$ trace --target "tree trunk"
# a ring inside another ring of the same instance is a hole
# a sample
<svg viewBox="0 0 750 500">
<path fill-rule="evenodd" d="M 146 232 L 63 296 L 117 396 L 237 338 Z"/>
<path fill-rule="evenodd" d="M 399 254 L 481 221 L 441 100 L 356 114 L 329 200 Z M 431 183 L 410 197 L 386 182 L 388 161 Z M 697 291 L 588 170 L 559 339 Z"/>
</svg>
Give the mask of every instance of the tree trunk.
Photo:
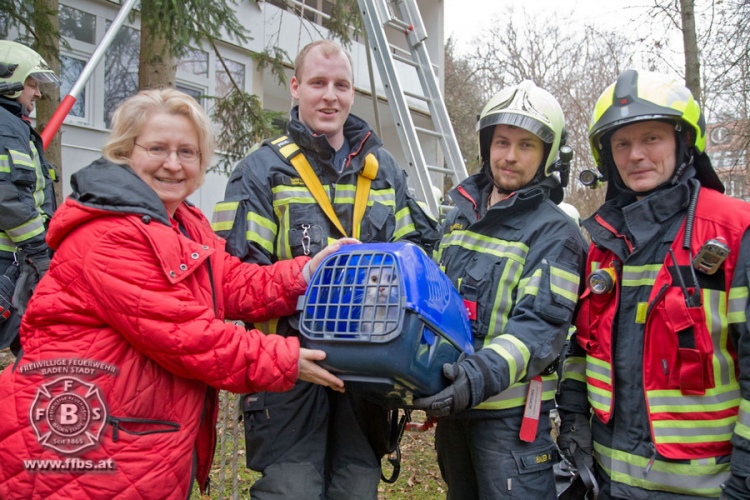
<svg viewBox="0 0 750 500">
<path fill-rule="evenodd" d="M 141 27 L 139 73 L 139 90 L 143 90 L 155 88 L 174 87 L 176 71 L 176 64 L 175 59 L 172 55 L 173 47 L 169 33 L 158 29 L 151 29 L 155 24 L 146 20 L 152 20 L 164 15 L 160 10 L 161 2 L 141 2 Z"/>
<path fill-rule="evenodd" d="M 32 22 L 36 29 L 37 37 L 34 48 L 47 62 L 56 75 L 61 76 L 59 24 L 59 0 L 34 0 L 34 10 Z M 41 131 L 49 121 L 60 103 L 60 89 L 47 85 L 43 87 L 44 97 L 36 102 L 36 115 L 37 131 Z M 58 174 L 60 181 L 54 184 L 55 196 L 59 204 L 62 200 L 62 176 L 63 168 L 61 154 L 61 133 L 56 133 L 46 150 L 44 154 L 48 161 L 58 167 Z"/>
<path fill-rule="evenodd" d="M 702 104 L 699 53 L 698 47 L 695 20 L 694 0 L 680 0 L 680 8 L 682 23 L 682 32 L 685 55 L 685 75 L 686 85 L 691 91 L 696 101 Z"/>
</svg>

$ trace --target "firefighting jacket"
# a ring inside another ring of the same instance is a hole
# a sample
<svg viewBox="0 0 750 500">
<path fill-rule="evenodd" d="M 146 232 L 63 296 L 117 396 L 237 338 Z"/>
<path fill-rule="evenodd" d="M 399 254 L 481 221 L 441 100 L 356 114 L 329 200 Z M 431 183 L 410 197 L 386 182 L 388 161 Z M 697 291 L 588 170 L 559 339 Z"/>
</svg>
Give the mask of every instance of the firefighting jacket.
<svg viewBox="0 0 750 500">
<path fill-rule="evenodd" d="M 549 368 L 557 358 L 566 339 L 576 305 L 585 255 L 585 243 L 576 224 L 549 199 L 549 193 L 559 182 L 552 177 L 519 191 L 486 210 L 491 186 L 483 172 L 468 178 L 449 194 L 456 204 L 443 223 L 443 235 L 436 258 L 464 300 L 470 315 L 475 353 L 466 360 L 472 368 L 467 370 L 472 391 L 472 401 L 484 401 L 472 410 L 456 414 L 460 418 L 487 416 L 491 410 L 517 413 L 526 403 L 530 379 L 542 374 L 544 410 L 552 406 L 557 380 L 556 370 Z"/>
<path fill-rule="evenodd" d="M 298 375 L 299 341 L 248 331 L 224 318 L 254 321 L 291 313 L 306 285 L 301 270 L 307 259 L 300 258 L 269 266 L 244 264 L 224 251 L 224 241 L 216 236 L 199 210 L 184 202 L 170 219 L 158 195 L 129 168 L 100 160 L 73 175 L 73 192 L 52 219 L 47 239 L 56 252 L 48 272 L 40 282 L 24 316 L 21 330 L 24 352 L 15 365 L 7 368 L 0 377 L 0 499 L 154 498 L 186 499 L 196 478 L 203 492 L 215 449 L 219 388 L 236 392 L 291 389 Z"/>
<path fill-rule="evenodd" d="M 268 142 L 237 164 L 226 187 L 226 199 L 216 205 L 212 225 L 217 234 L 226 239 L 228 251 L 242 260 L 265 264 L 303 255 L 314 255 L 332 241 L 343 236 L 325 214 L 293 166 L 277 154 Z M 436 220 L 409 193 L 405 175 L 367 123 L 351 114 L 344 125 L 344 134 L 351 152 L 343 169 L 339 172 L 332 163 L 335 152 L 324 136 L 315 135 L 297 119 L 296 107 L 287 128 L 288 136 L 301 148 L 328 195 L 335 212 L 345 229 L 351 230 L 357 178 L 366 156 L 372 152 L 378 160 L 378 174 L 372 181 L 359 239 L 363 242 L 383 242 L 408 239 L 431 252 L 439 237 Z M 254 326 L 272 333 L 292 333 L 285 320 Z"/>
<path fill-rule="evenodd" d="M 595 414 L 592 422 L 595 456 L 613 482 L 613 495 L 630 498 L 629 487 L 719 497 L 721 484 L 729 478 L 729 457 L 740 478 L 750 475 L 750 426 L 750 385 L 739 376 L 750 368 L 748 361 L 737 357 L 750 346 L 746 317 L 750 247 L 747 229 L 750 224 L 750 209 L 746 203 L 688 183 L 683 183 L 625 206 L 620 198 L 604 205 L 585 225 L 593 237 L 587 264 L 587 274 L 606 269 L 614 274 L 614 287 L 608 292 L 596 295 L 588 288 L 582 295 L 576 320 L 576 347 L 564 366 L 560 406 L 565 411 L 580 411 L 585 408 L 583 383 L 587 386 L 588 401 Z M 715 275 L 696 270 L 692 262 L 707 241 L 721 237 L 729 248 L 729 254 Z M 688 249 L 684 247 L 688 201 L 699 189 Z"/>
<path fill-rule="evenodd" d="M 55 176 L 53 167 L 44 158 L 41 138 L 22 117 L 21 105 L 16 101 L 0 97 L 0 252 L 14 253 L 18 246 L 36 245 L 44 242 L 46 224 L 56 207 L 51 174 Z"/>
</svg>

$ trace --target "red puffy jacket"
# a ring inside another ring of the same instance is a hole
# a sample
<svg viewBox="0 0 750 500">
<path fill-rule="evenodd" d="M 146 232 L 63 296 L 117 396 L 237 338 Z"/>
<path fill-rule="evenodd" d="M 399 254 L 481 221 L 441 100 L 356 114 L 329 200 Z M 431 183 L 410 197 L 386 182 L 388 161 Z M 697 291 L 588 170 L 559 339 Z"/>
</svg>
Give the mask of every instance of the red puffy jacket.
<svg viewBox="0 0 750 500">
<path fill-rule="evenodd" d="M 56 252 L 49 271 L 39 285 L 25 315 L 21 331 L 24 354 L 0 375 L 0 499 L 64 498 L 187 498 L 194 478 L 205 488 L 214 450 L 218 388 L 240 393 L 289 390 L 298 376 L 299 340 L 263 334 L 223 321 L 227 318 L 256 322 L 294 313 L 297 298 L 307 288 L 301 273 L 306 257 L 263 267 L 244 263 L 224 252 L 224 241 L 214 235 L 200 211 L 184 203 L 171 220 L 129 168 L 99 163 L 111 190 L 119 189 L 129 204 L 135 196 L 138 208 L 117 206 L 119 202 L 76 196 L 68 199 L 52 220 L 46 239 Z"/>
</svg>

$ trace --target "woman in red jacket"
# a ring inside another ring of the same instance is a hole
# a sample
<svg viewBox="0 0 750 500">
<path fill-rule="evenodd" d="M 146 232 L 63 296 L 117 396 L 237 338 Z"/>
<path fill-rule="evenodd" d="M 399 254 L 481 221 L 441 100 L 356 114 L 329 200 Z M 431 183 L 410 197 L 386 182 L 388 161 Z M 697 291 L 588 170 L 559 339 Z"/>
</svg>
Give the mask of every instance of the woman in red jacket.
<svg viewBox="0 0 750 500">
<path fill-rule="evenodd" d="M 247 331 L 224 318 L 256 322 L 292 314 L 310 276 L 321 260 L 341 244 L 356 240 L 341 240 L 311 260 L 304 257 L 263 267 L 244 263 L 224 252 L 224 241 L 215 236 L 201 212 L 184 200 L 200 186 L 212 156 L 213 142 L 208 116 L 190 96 L 170 89 L 145 91 L 124 102 L 113 117 L 113 129 L 100 159 L 72 176 L 73 193 L 51 220 L 46 242 L 56 252 L 47 276 L 41 281 L 24 316 L 21 331 L 23 351 L 15 365 L 7 368 L 0 377 L 0 499 L 62 498 L 188 498 L 194 479 L 205 490 L 214 449 L 218 389 L 242 393 L 289 390 L 298 378 L 343 391 L 343 382 L 313 362 L 324 358 L 324 352 L 300 349 L 298 339 Z"/>
</svg>

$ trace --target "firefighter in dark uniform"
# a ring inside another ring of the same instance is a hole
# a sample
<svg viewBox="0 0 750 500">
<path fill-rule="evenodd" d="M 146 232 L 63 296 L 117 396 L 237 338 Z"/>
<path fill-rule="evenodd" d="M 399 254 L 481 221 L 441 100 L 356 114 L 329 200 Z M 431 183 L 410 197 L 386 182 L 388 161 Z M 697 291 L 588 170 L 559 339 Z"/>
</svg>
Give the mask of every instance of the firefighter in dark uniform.
<svg viewBox="0 0 750 500">
<path fill-rule="evenodd" d="M 472 325 L 475 353 L 454 364 L 445 364 L 444 373 L 453 383 L 437 395 L 415 401 L 416 406 L 437 417 L 436 446 L 441 473 L 448 485 L 448 499 L 511 498 L 556 499 L 553 466 L 558 458 L 550 433 L 549 411 L 554 408 L 557 377 L 555 363 L 566 339 L 578 296 L 586 246 L 578 227 L 558 205 L 563 193 L 559 178 L 553 174 L 558 165 L 558 151 L 564 140 L 564 117 L 559 103 L 547 92 L 529 80 L 501 91 L 489 101 L 481 113 L 478 127 L 482 169 L 449 193 L 456 205 L 445 221 L 437 259 L 464 299 Z"/>
<path fill-rule="evenodd" d="M 300 104 L 292 109 L 286 136 L 268 141 L 238 164 L 228 183 L 225 200 L 215 207 L 213 227 L 227 242 L 228 251 L 244 261 L 266 264 L 303 255 L 315 255 L 331 241 L 344 235 L 340 229 L 364 242 L 412 241 L 431 253 L 439 237 L 437 223 L 409 193 L 404 173 L 366 122 L 349 113 L 354 97 L 351 60 L 341 47 L 330 41 L 319 41 L 306 46 L 297 57 L 290 93 Z M 388 434 L 387 411 L 348 393 L 341 394 L 307 383 L 298 383 L 291 392 L 251 394 L 243 398 L 248 467 L 264 474 L 250 489 L 253 499 L 377 499 L 383 440 Z M 337 220 L 328 214 L 291 160 L 302 154 Z M 365 212 L 358 215 L 354 205 L 362 175 L 375 163 L 378 171 L 371 180 Z M 295 318 L 285 318 L 255 327 L 270 333 L 297 335 Z"/>
<path fill-rule="evenodd" d="M 48 269 L 50 256 L 45 240 L 46 226 L 56 207 L 52 181 L 56 179 L 55 168 L 44 159 L 42 140 L 31 125 L 29 114 L 34 110 L 34 102 L 41 97 L 41 86 L 49 84 L 59 85 L 60 81 L 42 57 L 30 48 L 16 42 L 0 40 L 0 134 L 0 275 L 20 276 L 15 286 L 15 292 L 10 309 L 6 292 L 0 291 L 0 338 L 0 348 L 10 347 L 15 354 L 20 347 L 17 338 L 19 321 L 35 285 Z M 6 311 L 7 319 L 3 321 L 2 311 Z"/>
</svg>

